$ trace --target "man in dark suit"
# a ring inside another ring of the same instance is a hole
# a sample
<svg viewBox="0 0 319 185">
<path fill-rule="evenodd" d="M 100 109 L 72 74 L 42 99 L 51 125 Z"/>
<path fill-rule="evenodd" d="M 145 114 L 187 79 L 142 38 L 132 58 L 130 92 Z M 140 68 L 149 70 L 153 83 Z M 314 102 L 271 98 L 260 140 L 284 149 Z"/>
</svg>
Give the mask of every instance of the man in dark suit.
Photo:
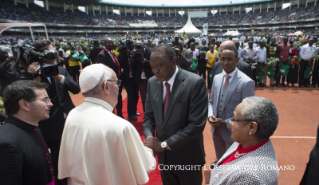
<svg viewBox="0 0 319 185">
<path fill-rule="evenodd" d="M 202 185 L 202 171 L 201 166 L 205 165 L 205 155 L 203 143 L 203 131 L 205 126 L 207 115 L 207 97 L 206 84 L 203 78 L 193 73 L 184 70 L 176 66 L 176 54 L 171 46 L 163 44 L 155 47 L 152 52 L 150 60 L 152 69 L 155 76 L 150 79 L 148 84 L 146 106 L 143 124 L 145 137 L 144 145 L 153 149 L 154 153 L 158 155 L 159 168 L 161 169 L 161 174 L 164 185 L 174 185 L 178 184 L 187 185 Z"/>
<path fill-rule="evenodd" d="M 104 50 L 102 49 L 104 48 L 100 47 L 99 43 L 96 39 L 93 43 L 93 47 L 90 51 L 89 56 L 90 61 L 91 59 L 92 64 L 98 63 L 97 62 L 97 57 L 100 51 Z"/>
<path fill-rule="evenodd" d="M 134 46 L 133 41 L 129 40 L 127 41 L 126 42 L 126 46 L 122 46 L 118 49 L 119 53 L 118 59 L 123 70 L 122 80 L 124 84 L 126 92 L 127 92 L 127 107 L 128 117 L 127 119 L 131 121 L 135 121 L 137 120 L 136 115 L 140 115 L 141 114 L 136 112 L 137 108 L 137 104 L 139 96 L 138 95 L 138 86 L 135 82 L 134 74 L 135 76 L 135 74 L 132 69 L 134 60 L 135 59 L 131 57 L 131 51 L 133 50 Z"/>
<path fill-rule="evenodd" d="M 239 60 L 236 67 L 241 71 L 247 75 L 248 77 L 252 78 L 252 71 L 250 65 L 245 62 L 241 60 Z M 217 63 L 215 63 L 213 70 L 212 82 L 213 82 L 214 76 L 218 74 L 222 73 L 223 69 L 219 60 Z M 220 46 L 220 52 L 222 52 L 225 47 L 228 46 L 235 46 L 235 43 L 232 41 L 224 41 Z"/>
<path fill-rule="evenodd" d="M 151 51 L 150 48 L 144 48 L 144 44 L 141 42 L 137 41 L 135 44 L 135 49 L 132 53 L 132 57 L 133 59 L 132 64 L 132 68 L 134 79 L 135 77 L 135 82 L 138 86 L 138 87 L 142 101 L 143 109 L 144 113 L 145 111 L 145 103 L 146 99 L 147 89 L 148 80 L 152 77 L 154 76 L 154 75 L 150 66 L 150 63 L 148 59 L 149 59 Z"/>
<path fill-rule="evenodd" d="M 51 150 L 53 167 L 55 171 L 54 175 L 57 177 L 58 171 L 58 167 L 57 169 L 61 138 L 65 122 L 65 119 L 70 111 L 75 107 L 70 97 L 69 92 L 76 94 L 80 92 L 80 88 L 78 84 L 74 81 L 64 67 L 58 66 L 58 74 L 53 76 L 47 77 L 41 75 L 37 76 L 33 76 L 35 81 L 43 82 L 49 84 L 49 86 L 46 90 L 53 104 L 51 108 L 50 114 L 50 118 L 39 123 L 39 127 L 48 146 Z M 54 49 L 49 40 L 41 40 L 36 42 L 32 45 L 36 48 L 36 50 L 41 52 L 45 50 L 54 50 Z M 37 74 L 40 67 L 38 63 L 33 63 L 29 66 L 28 71 L 30 73 Z M 49 59 L 42 57 L 41 59 L 44 64 L 56 64 L 56 59 Z M 56 179 L 58 184 L 66 184 L 66 180 L 60 180 Z"/>
<path fill-rule="evenodd" d="M 5 122 L 0 128 L 0 184 L 6 185 L 23 184 L 41 185 L 54 184 L 53 169 L 50 151 L 44 139 L 38 126 L 40 120 L 48 119 L 50 110 L 52 104 L 48 95 L 45 89 L 49 85 L 32 80 L 23 80 L 19 81 L 16 81 L 6 87 L 3 99 L 6 112 L 9 116 Z"/>
<path fill-rule="evenodd" d="M 118 79 L 122 79 L 122 72 L 120 64 L 114 53 L 112 51 L 114 44 L 113 40 L 110 38 L 106 38 L 104 42 L 105 46 L 106 49 L 102 50 L 98 55 L 97 59 L 97 63 L 101 63 L 111 68 L 116 74 Z M 122 97 L 121 92 L 122 94 L 122 86 L 123 85 L 119 86 L 118 98 L 118 102 L 116 106 L 117 114 L 118 116 L 123 118 L 122 111 Z"/>
</svg>

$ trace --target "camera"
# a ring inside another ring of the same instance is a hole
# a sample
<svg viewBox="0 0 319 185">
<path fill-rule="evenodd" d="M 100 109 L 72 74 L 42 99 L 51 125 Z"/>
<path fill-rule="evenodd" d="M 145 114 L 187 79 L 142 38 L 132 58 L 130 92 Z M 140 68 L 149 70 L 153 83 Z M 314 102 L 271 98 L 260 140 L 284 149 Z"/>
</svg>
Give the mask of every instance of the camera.
<svg viewBox="0 0 319 185">
<path fill-rule="evenodd" d="M 28 79 L 33 78 L 38 75 L 43 75 L 41 76 L 48 77 L 58 75 L 59 73 L 57 64 L 44 64 L 42 60 L 44 58 L 50 60 L 54 60 L 58 58 L 57 54 L 55 50 L 44 50 L 40 52 L 35 51 L 35 49 L 30 43 L 26 42 L 21 42 L 23 43 L 12 46 L 13 57 L 15 61 L 15 67 L 18 78 L 23 79 Z M 40 68 L 38 72 L 38 74 L 34 74 L 28 73 L 28 69 L 29 65 L 33 62 L 37 62 L 40 64 Z"/>
<path fill-rule="evenodd" d="M 135 51 L 135 59 L 140 59 L 143 55 L 143 47 L 140 45 L 136 45 L 135 48 L 134 53 Z"/>
<path fill-rule="evenodd" d="M 134 44 L 132 40 L 120 40 L 119 48 L 120 48 L 119 52 L 124 51 L 122 52 L 126 52 L 128 48 L 131 52 L 132 48 L 133 50 Z"/>
<path fill-rule="evenodd" d="M 180 46 L 176 45 L 178 46 L 174 46 L 173 48 L 176 54 L 177 57 L 180 50 Z"/>
</svg>

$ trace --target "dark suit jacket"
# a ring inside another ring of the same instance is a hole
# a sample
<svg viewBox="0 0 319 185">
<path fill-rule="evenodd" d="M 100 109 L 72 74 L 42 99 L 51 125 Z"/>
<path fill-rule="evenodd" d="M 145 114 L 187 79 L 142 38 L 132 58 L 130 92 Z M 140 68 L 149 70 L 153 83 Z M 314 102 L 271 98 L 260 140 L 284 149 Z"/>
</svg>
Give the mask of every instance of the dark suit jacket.
<svg viewBox="0 0 319 185">
<path fill-rule="evenodd" d="M 302 179 L 300 183 L 300 185 L 317 185 L 319 182 L 319 175 L 318 177 L 319 171 L 319 127 L 318 125 L 317 132 L 317 140 L 315 145 L 310 154 L 310 157 L 304 174 Z"/>
<path fill-rule="evenodd" d="M 149 60 L 145 59 L 145 61 L 143 63 L 139 60 L 133 60 L 131 61 L 131 65 L 133 73 L 133 75 L 135 79 L 135 83 L 138 84 L 139 84 L 141 80 L 141 76 L 143 69 L 145 73 L 147 79 L 149 79 L 154 76 L 154 75 L 151 68 Z"/>
<path fill-rule="evenodd" d="M 51 155 L 48 151 L 48 148 L 42 136 L 41 131 L 37 127 L 24 122 L 14 117 L 9 116 L 5 123 L 0 128 L 0 185 L 16 185 L 20 184 L 31 185 L 45 185 L 52 181 L 52 177 L 50 169 L 53 169 L 52 165 L 47 162 L 51 160 Z M 41 142 L 45 147 L 44 149 L 41 144 Z M 48 160 L 46 158 L 46 153 L 48 158 Z"/>
<path fill-rule="evenodd" d="M 72 79 L 68 72 L 64 68 L 59 66 L 59 73 L 65 77 L 65 84 L 63 85 L 58 81 L 53 78 L 50 79 L 54 81 L 51 84 L 46 77 L 42 77 L 42 81 L 51 85 L 46 89 L 49 96 L 53 105 L 50 109 L 50 118 L 46 120 L 39 122 L 39 127 L 46 141 L 53 141 L 61 139 L 65 121 L 63 112 L 67 114 L 75 107 L 68 92 L 69 91 L 75 94 L 80 93 L 80 88 L 78 84 Z"/>
<path fill-rule="evenodd" d="M 252 71 L 250 65 L 245 62 L 241 60 L 239 60 L 239 62 L 237 64 L 237 68 L 244 73 L 249 77 L 252 78 Z M 221 65 L 221 62 L 219 61 L 216 63 L 215 64 L 213 70 L 212 82 L 213 82 L 214 76 L 218 74 L 222 73 L 223 69 Z"/>
<path fill-rule="evenodd" d="M 185 70 L 190 71 L 190 67 L 192 63 L 193 55 L 192 51 L 189 50 L 184 48 L 184 51 L 180 58 L 177 59 L 177 65 L 181 68 Z"/>
<path fill-rule="evenodd" d="M 163 119 L 163 83 L 157 80 L 155 76 L 148 80 L 147 94 L 144 119 L 143 124 L 145 137 L 151 136 L 155 136 L 155 129 L 156 131 L 156 137 L 161 141 L 166 141 L 170 149 L 164 152 L 158 153 L 158 158 L 159 164 L 164 164 L 165 157 L 168 164 L 173 165 L 205 165 L 205 153 L 203 143 L 203 131 L 206 124 L 207 116 L 207 93 L 204 79 L 196 74 L 183 70 L 180 67 L 179 69 L 174 82 L 167 109 L 165 119 Z"/>
<path fill-rule="evenodd" d="M 96 60 L 97 62 L 97 58 L 100 51 L 104 49 L 101 47 L 94 47 L 90 50 L 89 59 L 91 59 L 92 63 L 93 64 L 97 63 Z"/>
<path fill-rule="evenodd" d="M 143 57 L 148 60 L 150 60 L 150 56 L 152 51 L 152 49 L 148 47 L 144 48 L 144 53 Z"/>
<path fill-rule="evenodd" d="M 107 51 L 103 51 L 101 52 L 100 52 L 97 58 L 97 63 L 101 63 L 109 67 L 115 72 L 118 79 L 120 79 L 120 77 L 119 72 L 114 60 L 113 59 L 108 53 Z M 124 66 L 120 66 L 121 68 Z"/>
</svg>

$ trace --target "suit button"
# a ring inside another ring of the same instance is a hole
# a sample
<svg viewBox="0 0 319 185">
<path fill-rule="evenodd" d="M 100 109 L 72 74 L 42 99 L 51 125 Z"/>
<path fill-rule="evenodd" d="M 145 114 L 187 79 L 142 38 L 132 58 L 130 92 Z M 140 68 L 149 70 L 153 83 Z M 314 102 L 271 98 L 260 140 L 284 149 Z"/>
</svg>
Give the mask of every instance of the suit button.
<svg viewBox="0 0 319 185">
<path fill-rule="evenodd" d="M 163 133 L 166 133 L 166 130 L 163 130 Z"/>
<path fill-rule="evenodd" d="M 223 102 L 222 99 L 221 102 Z"/>
<path fill-rule="evenodd" d="M 220 107 L 222 107 L 221 105 Z"/>
</svg>

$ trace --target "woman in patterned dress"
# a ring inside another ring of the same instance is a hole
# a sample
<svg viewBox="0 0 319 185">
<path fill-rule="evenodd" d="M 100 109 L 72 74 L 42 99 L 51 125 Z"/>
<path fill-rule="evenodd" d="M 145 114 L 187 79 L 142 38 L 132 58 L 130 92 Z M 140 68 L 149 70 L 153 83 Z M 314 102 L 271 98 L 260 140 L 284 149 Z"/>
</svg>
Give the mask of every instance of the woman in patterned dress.
<svg viewBox="0 0 319 185">
<path fill-rule="evenodd" d="M 278 113 L 274 104 L 268 99 L 261 97 L 249 97 L 244 99 L 242 103 L 235 108 L 234 115 L 230 122 L 231 128 L 231 138 L 235 141 L 225 153 L 212 170 L 211 174 L 210 185 L 232 185 L 236 184 L 249 185 L 277 185 L 278 181 L 279 173 L 275 150 L 269 138 L 274 132 L 276 130 L 278 123 Z"/>
</svg>

